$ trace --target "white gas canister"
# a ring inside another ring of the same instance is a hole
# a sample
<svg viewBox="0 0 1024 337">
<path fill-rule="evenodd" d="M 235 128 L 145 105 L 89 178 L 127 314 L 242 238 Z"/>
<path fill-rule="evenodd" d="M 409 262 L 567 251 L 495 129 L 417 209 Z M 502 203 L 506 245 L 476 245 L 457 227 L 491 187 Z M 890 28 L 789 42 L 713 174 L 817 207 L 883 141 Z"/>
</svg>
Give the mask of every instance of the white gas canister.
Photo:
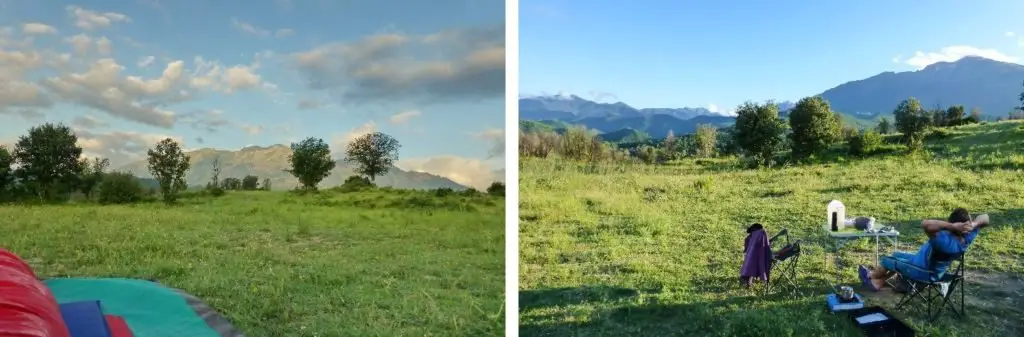
<svg viewBox="0 0 1024 337">
<path fill-rule="evenodd" d="M 827 222 L 833 231 L 837 231 L 845 226 L 846 218 L 845 207 L 841 201 L 837 200 L 832 200 L 827 207 Z"/>
</svg>

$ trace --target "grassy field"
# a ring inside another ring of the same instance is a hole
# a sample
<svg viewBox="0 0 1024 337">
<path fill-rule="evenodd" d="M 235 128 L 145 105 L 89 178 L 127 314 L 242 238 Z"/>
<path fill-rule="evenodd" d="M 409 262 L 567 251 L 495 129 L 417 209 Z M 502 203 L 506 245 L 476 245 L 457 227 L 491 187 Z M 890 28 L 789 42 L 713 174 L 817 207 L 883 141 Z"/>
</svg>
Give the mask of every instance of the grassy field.
<svg viewBox="0 0 1024 337">
<path fill-rule="evenodd" d="M 349 193 L 325 192 L 303 196 L 285 192 L 230 192 L 221 198 L 191 197 L 178 206 L 150 203 L 128 206 L 70 205 L 51 206 L 0 206 L 1 244 L 30 262 L 41 277 L 70 276 L 148 278 L 185 290 L 207 301 L 249 336 L 497 336 L 503 334 L 504 306 L 504 199 L 496 197 L 451 195 L 443 197 L 420 191 L 378 190 Z"/>
<path fill-rule="evenodd" d="M 990 213 L 993 224 L 982 232 L 968 255 L 967 318 L 957 320 L 948 315 L 929 325 L 919 313 L 894 311 L 894 294 L 879 293 L 868 298 L 868 305 L 880 305 L 894 312 L 927 336 L 1024 336 L 1024 155 L 1024 129 L 1020 123 L 1007 122 L 947 129 L 928 140 L 929 154 L 911 155 L 898 151 L 863 159 L 835 158 L 835 162 L 753 170 L 738 168 L 735 159 L 691 160 L 667 166 L 573 164 L 557 160 L 520 158 L 520 334 L 526 336 L 834 336 L 856 335 L 847 318 L 827 313 L 823 298 L 836 278 L 836 266 L 824 249 L 825 239 L 821 227 L 826 221 L 826 204 L 834 198 L 845 202 L 848 216 L 875 216 L 879 222 L 896 225 L 902 233 L 902 250 L 915 251 L 925 237 L 919 226 L 921 218 L 946 218 L 954 207 L 967 207 L 973 214 Z M 741 287 L 738 280 L 746 225 L 760 221 L 771 234 L 784 227 L 790 228 L 794 239 L 805 240 L 805 250 L 798 267 L 798 286 L 795 292 L 784 291 L 762 296 Z M 841 254 L 848 261 L 872 262 L 872 247 L 864 242 L 847 247 Z M 843 284 L 857 285 L 855 264 L 840 269 Z"/>
</svg>

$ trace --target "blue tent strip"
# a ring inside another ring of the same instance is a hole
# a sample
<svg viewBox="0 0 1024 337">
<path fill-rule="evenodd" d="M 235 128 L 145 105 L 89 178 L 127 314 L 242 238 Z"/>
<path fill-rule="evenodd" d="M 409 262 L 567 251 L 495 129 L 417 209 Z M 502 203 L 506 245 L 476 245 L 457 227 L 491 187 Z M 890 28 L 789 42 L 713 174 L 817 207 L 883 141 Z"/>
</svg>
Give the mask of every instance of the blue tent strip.
<svg viewBox="0 0 1024 337">
<path fill-rule="evenodd" d="M 198 298 L 178 289 L 170 288 L 158 283 L 144 280 L 111 278 L 60 278 L 44 280 L 59 303 L 90 301 L 99 301 L 104 314 L 121 316 L 136 337 L 190 336 L 195 337 L 245 337 L 229 321 Z"/>
</svg>

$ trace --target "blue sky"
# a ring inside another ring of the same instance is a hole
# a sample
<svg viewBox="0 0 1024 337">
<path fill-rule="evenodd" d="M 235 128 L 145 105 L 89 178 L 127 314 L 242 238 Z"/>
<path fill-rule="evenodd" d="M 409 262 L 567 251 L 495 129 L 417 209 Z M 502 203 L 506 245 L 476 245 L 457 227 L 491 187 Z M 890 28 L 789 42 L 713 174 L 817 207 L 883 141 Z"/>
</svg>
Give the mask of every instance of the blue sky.
<svg viewBox="0 0 1024 337">
<path fill-rule="evenodd" d="M 380 130 L 395 137 L 402 145 L 398 167 L 443 175 L 462 183 L 478 185 L 501 178 L 493 171 L 504 168 L 504 2 L 492 0 L 439 0 L 427 2 L 407 0 L 350 1 L 334 0 L 266 0 L 262 1 L 136 0 L 29 1 L 0 0 L 0 83 L 14 89 L 0 95 L 0 143 L 10 144 L 31 126 L 47 121 L 73 125 L 86 153 L 110 158 L 115 166 L 140 158 L 146 148 L 165 136 L 179 139 L 186 148 L 238 149 L 250 145 L 284 144 L 312 136 L 325 139 L 338 152 L 353 135 Z"/>
<path fill-rule="evenodd" d="M 864 78 L 886 71 L 911 71 L 937 61 L 954 60 L 967 54 L 1020 63 L 1024 60 L 1024 1 L 878 1 L 616 1 L 520 0 L 520 95 L 571 93 L 586 98 L 600 97 L 604 100 L 619 100 L 639 108 L 716 107 L 727 112 L 746 100 L 794 100 L 819 93 L 845 82 Z"/>
</svg>

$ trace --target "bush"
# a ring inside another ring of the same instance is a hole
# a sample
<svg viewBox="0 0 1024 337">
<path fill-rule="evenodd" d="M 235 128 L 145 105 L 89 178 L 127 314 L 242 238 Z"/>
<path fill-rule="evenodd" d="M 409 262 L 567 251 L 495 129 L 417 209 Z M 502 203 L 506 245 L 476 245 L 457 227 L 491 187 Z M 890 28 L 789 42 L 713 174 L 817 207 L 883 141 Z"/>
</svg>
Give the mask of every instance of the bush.
<svg viewBox="0 0 1024 337">
<path fill-rule="evenodd" d="M 366 177 L 356 175 L 348 177 L 337 189 L 338 191 L 343 192 L 352 192 L 375 188 L 377 186 Z"/>
<path fill-rule="evenodd" d="M 137 202 L 142 199 L 144 192 L 142 185 L 134 175 L 124 172 L 112 172 L 104 175 L 98 187 L 98 201 L 102 204 L 124 204 Z"/>
<path fill-rule="evenodd" d="M 494 196 L 499 196 L 504 197 L 505 195 L 505 183 L 495 181 L 486 190 L 487 194 Z"/>
<path fill-rule="evenodd" d="M 851 154 L 860 156 L 867 155 L 874 153 L 882 146 L 882 136 L 876 132 L 871 130 L 867 130 L 856 135 L 849 140 L 849 149 Z"/>
<path fill-rule="evenodd" d="M 710 190 L 713 181 L 711 177 L 704 177 L 694 181 L 693 185 L 695 190 L 702 192 Z"/>
<path fill-rule="evenodd" d="M 444 197 L 449 196 L 455 194 L 455 191 L 450 188 L 444 187 L 442 188 L 438 188 L 433 190 L 434 195 L 438 197 Z"/>
</svg>

